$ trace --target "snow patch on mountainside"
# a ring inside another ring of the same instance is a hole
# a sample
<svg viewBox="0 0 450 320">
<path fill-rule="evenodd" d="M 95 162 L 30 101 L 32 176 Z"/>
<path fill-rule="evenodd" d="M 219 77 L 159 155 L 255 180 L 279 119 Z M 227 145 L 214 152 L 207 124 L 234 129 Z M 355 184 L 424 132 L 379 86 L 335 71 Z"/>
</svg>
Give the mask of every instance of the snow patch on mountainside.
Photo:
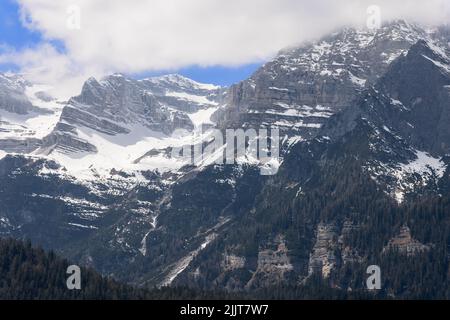
<svg viewBox="0 0 450 320">
<path fill-rule="evenodd" d="M 53 160 L 65 167 L 67 173 L 81 181 L 92 181 L 97 180 L 99 176 L 109 176 L 111 169 L 120 170 L 126 172 L 136 172 L 154 170 L 161 172 L 175 171 L 187 164 L 182 158 L 175 158 L 163 151 L 150 156 L 143 156 L 152 150 L 169 150 L 173 148 L 180 148 L 186 145 L 194 145 L 207 140 L 210 132 L 202 132 L 203 124 L 212 125 L 211 117 L 218 107 L 211 107 L 189 115 L 196 128 L 192 133 L 186 130 L 177 130 L 171 135 L 167 135 L 153 131 L 144 126 L 139 124 L 128 126 L 129 133 L 112 136 L 86 127 L 77 127 L 76 132 L 78 137 L 97 147 L 97 153 L 82 152 L 66 154 L 57 150 L 46 156 L 35 154 Z M 147 181 L 143 177 L 141 181 Z"/>
<path fill-rule="evenodd" d="M 42 168 L 40 175 L 55 175 L 85 184 L 94 184 L 98 181 L 111 180 L 111 170 L 121 171 L 129 175 L 125 184 L 131 181 L 138 183 L 147 181 L 140 172 L 158 170 L 159 172 L 176 171 L 186 164 L 185 161 L 171 157 L 170 148 L 198 143 L 209 134 L 203 132 L 204 125 L 213 126 L 212 116 L 220 106 L 215 100 L 219 86 L 199 83 L 178 75 L 170 75 L 140 80 L 133 80 L 117 74 L 107 77 L 99 82 L 92 78 L 85 85 L 93 90 L 94 97 L 86 93 L 88 101 L 77 102 L 77 96 L 64 104 L 49 96 L 50 86 L 32 84 L 24 80 L 21 76 L 0 74 L 2 85 L 23 92 L 23 101 L 29 101 L 32 107 L 23 112 L 14 113 L 14 109 L 0 109 L 0 139 L 7 150 L 0 150 L 0 160 L 8 153 L 16 152 L 36 159 L 40 158 L 55 161 L 62 166 L 58 168 Z M 149 99 L 156 99 L 149 102 L 148 110 L 136 115 L 131 105 L 137 108 L 134 99 L 139 92 L 147 94 Z M 115 94 L 122 94 L 123 85 L 127 88 L 135 88 L 137 93 L 124 91 L 131 96 L 122 98 L 131 100 L 123 102 Z M 137 120 L 147 117 L 150 112 L 156 114 L 156 122 L 150 126 Z M 130 110 L 119 105 L 117 109 L 110 109 L 110 101 L 124 103 Z M 79 147 L 78 143 L 84 143 L 92 148 Z M 165 122 L 173 122 L 173 128 Z M 166 112 L 167 118 L 159 115 Z M 194 125 L 189 128 L 189 120 Z M 99 114 L 89 112 L 97 110 Z M 104 105 L 95 106 L 96 102 Z"/>
<path fill-rule="evenodd" d="M 208 99 L 207 97 L 203 96 L 196 95 L 183 92 L 172 92 L 168 91 L 170 92 L 166 92 L 166 96 L 179 98 L 199 104 L 208 105 L 217 105 L 217 103 Z"/>
<path fill-rule="evenodd" d="M 68 155 L 60 152 L 53 152 L 49 157 L 62 165 L 72 174 L 78 177 L 92 178 L 92 173 L 91 168 L 95 168 L 99 174 L 107 174 L 111 169 L 124 170 L 141 170 L 158 169 L 161 171 L 168 169 L 178 168 L 176 164 L 167 163 L 167 159 L 160 159 L 161 162 L 156 161 L 151 167 L 149 163 L 143 164 L 135 164 L 134 161 L 150 150 L 164 148 L 179 143 L 178 139 L 174 137 L 168 137 L 152 131 L 140 125 L 135 125 L 130 134 L 112 136 L 104 134 L 92 129 L 84 128 L 77 129 L 78 137 L 84 139 L 97 147 L 97 153 L 77 153 Z"/>
<path fill-rule="evenodd" d="M 437 181 L 442 178 L 446 170 L 446 165 L 441 159 L 435 158 L 425 152 L 420 151 L 416 151 L 417 159 L 407 164 L 403 164 L 391 173 L 397 180 L 397 185 L 394 194 L 396 200 L 401 204 L 404 200 L 405 194 L 414 190 L 418 182 L 420 186 L 424 186 L 433 181 Z M 420 181 L 410 179 L 416 175 L 420 177 Z"/>
<path fill-rule="evenodd" d="M 153 83 L 171 85 L 175 85 L 181 88 L 193 88 L 199 90 L 216 90 L 221 88 L 220 86 L 209 84 L 200 83 L 198 82 L 178 74 L 171 74 L 158 77 L 147 78 L 141 81 L 148 81 Z"/>
<path fill-rule="evenodd" d="M 386 193 L 393 198 L 400 204 L 404 202 L 407 195 L 412 194 L 419 193 L 427 189 L 433 190 L 437 191 L 439 181 L 445 174 L 447 167 L 442 159 L 434 157 L 425 151 L 414 150 L 415 156 L 408 161 L 397 163 L 376 161 L 370 161 L 364 168 L 375 182 L 379 185 L 384 188 Z"/>
<path fill-rule="evenodd" d="M 0 122 L 1 126 L 0 135 L 0 139 L 21 139 L 32 138 L 41 139 L 49 134 L 53 129 L 59 119 L 59 113 L 43 113 L 33 112 L 23 115 L 8 112 L 4 110 L 0 110 Z"/>
<path fill-rule="evenodd" d="M 44 85 L 28 85 L 24 87 L 24 97 L 32 104 L 33 108 L 28 112 L 24 114 L 15 113 L 4 110 L 0 110 L 0 139 L 7 139 L 22 140 L 30 138 L 41 139 L 49 134 L 54 128 L 58 121 L 62 111 L 62 105 L 45 93 L 52 87 Z M 24 85 L 27 83 L 19 76 L 16 82 Z"/>
</svg>

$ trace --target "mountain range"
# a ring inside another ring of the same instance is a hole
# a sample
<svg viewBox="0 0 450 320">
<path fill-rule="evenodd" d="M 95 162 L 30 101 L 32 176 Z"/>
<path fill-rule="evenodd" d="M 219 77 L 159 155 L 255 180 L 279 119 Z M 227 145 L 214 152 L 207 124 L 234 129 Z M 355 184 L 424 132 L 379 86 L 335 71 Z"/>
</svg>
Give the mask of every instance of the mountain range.
<svg viewBox="0 0 450 320">
<path fill-rule="evenodd" d="M 364 289 L 367 266 L 375 264 L 381 266 L 384 292 L 392 298 L 449 298 L 450 191 L 450 31 L 445 27 L 431 29 L 396 20 L 375 31 L 346 27 L 319 40 L 283 50 L 246 80 L 227 88 L 198 83 L 179 75 L 173 75 L 137 80 L 118 74 L 86 81 L 79 95 L 65 101 L 59 101 L 48 94 L 48 87 L 31 83 L 20 75 L 0 74 L 0 236 L 30 240 L 67 258 L 124 282 L 143 287 L 185 286 L 197 289 L 248 292 L 280 286 L 300 286 L 319 279 L 331 287 L 347 292 Z M 232 165 L 215 164 L 207 159 L 197 166 L 172 156 L 171 148 L 204 145 L 214 130 L 279 128 L 282 140 L 278 174 L 262 177 L 257 164 L 248 155 Z"/>
</svg>

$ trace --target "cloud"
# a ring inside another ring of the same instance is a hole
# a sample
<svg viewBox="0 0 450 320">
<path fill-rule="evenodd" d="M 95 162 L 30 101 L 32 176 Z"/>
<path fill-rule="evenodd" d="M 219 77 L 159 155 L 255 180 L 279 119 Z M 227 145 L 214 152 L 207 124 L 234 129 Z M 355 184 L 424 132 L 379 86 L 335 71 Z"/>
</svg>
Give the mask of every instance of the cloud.
<svg viewBox="0 0 450 320">
<path fill-rule="evenodd" d="M 20 51 L 17 51 L 10 47 L 3 46 L 0 55 L 0 64 L 12 64 L 20 67 L 20 71 L 31 83 L 48 84 L 53 87 L 49 93 L 62 99 L 68 99 L 79 91 L 83 82 L 90 76 L 102 76 L 104 73 L 91 67 L 84 69 L 78 64 L 71 60 L 69 56 L 63 53 L 58 52 L 52 45 L 45 43 L 38 46 Z"/>
<path fill-rule="evenodd" d="M 450 17 L 449 0 L 405 0 L 401 1 L 383 0 L 376 1 L 350 0 L 167 0 L 17 0 L 20 5 L 24 25 L 43 34 L 44 39 L 62 41 L 66 49 L 63 54 L 51 49 L 49 44 L 44 44 L 35 49 L 35 53 L 28 51 L 17 53 L 17 59 L 27 70 L 35 70 L 41 66 L 47 69 L 46 76 L 58 79 L 70 74 L 74 75 L 103 74 L 113 72 L 136 73 L 161 70 L 174 70 L 191 65 L 206 66 L 237 66 L 269 59 L 280 49 L 319 36 L 344 24 L 366 24 L 368 6 L 373 4 L 381 6 L 381 19 L 388 20 L 400 18 L 431 24 L 444 23 Z"/>
</svg>

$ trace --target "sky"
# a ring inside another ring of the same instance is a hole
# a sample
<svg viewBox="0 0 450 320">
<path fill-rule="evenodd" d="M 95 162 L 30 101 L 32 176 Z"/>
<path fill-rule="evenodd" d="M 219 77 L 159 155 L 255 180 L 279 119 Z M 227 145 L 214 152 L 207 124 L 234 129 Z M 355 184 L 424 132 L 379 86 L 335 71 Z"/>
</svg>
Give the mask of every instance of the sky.
<svg viewBox="0 0 450 320">
<path fill-rule="evenodd" d="M 17 0 L 1 0 L 0 7 L 0 54 L 13 52 L 19 54 L 30 50 L 42 50 L 41 44 L 48 42 L 60 53 L 65 53 L 65 48 L 64 43 L 55 39 L 45 39 L 42 32 L 38 29 L 29 27 L 23 20 L 20 4 Z M 181 67 L 169 68 L 151 68 L 129 72 L 126 70 L 111 70 L 110 73 L 117 72 L 125 73 L 135 78 L 143 78 L 153 76 L 157 76 L 172 73 L 178 73 L 199 82 L 227 86 L 238 82 L 251 76 L 263 63 L 263 59 L 256 59 L 256 61 L 240 64 L 233 64 L 232 66 L 222 65 L 198 66 L 200 65 L 186 65 Z M 21 72 L 21 63 L 14 63 L 14 59 L 6 59 L 6 61 L 0 61 L 0 72 Z"/>
<path fill-rule="evenodd" d="M 450 0 L 444 0 L 298 0 L 57 0 L 0 0 L 0 71 L 10 70 L 23 73 L 31 81 L 54 85 L 54 95 L 72 96 L 79 92 L 83 81 L 92 76 L 99 78 L 108 74 L 120 72 L 137 78 L 168 73 L 179 73 L 200 82 L 228 85 L 247 78 L 263 63 L 273 58 L 279 50 L 309 40 L 315 39 L 344 25 L 366 26 L 370 21 L 400 19 L 432 25 L 450 22 Z"/>
</svg>

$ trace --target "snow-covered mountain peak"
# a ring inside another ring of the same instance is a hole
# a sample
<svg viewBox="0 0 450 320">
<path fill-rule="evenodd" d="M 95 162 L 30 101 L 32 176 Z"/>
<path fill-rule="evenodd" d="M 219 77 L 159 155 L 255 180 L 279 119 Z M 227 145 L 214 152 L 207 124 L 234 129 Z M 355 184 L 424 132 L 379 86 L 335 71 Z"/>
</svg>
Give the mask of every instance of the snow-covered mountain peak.
<svg viewBox="0 0 450 320">
<path fill-rule="evenodd" d="M 215 85 L 203 84 L 177 74 L 173 74 L 137 80 L 122 74 L 112 74 L 100 79 L 90 78 L 84 84 L 80 95 L 73 97 L 59 113 L 52 113 L 53 120 L 56 114 L 60 120 L 48 122 L 53 126 L 50 130 L 41 130 L 33 144 L 28 143 L 27 152 L 31 150 L 36 154 L 49 156 L 62 161 L 77 163 L 82 167 L 88 164 L 101 168 L 111 153 L 122 155 L 106 166 L 110 168 L 129 168 L 129 163 L 152 169 L 168 164 L 167 147 L 191 140 L 190 134 L 202 132 L 204 126 L 213 126 L 212 115 L 218 110 L 225 110 L 225 114 L 216 114 L 220 127 L 245 127 L 278 126 L 288 137 L 287 141 L 297 141 L 312 138 L 329 118 L 354 103 L 362 92 L 380 78 L 394 61 L 421 39 L 425 39 L 434 53 L 441 47 L 433 42 L 430 33 L 419 27 L 403 21 L 398 21 L 386 25 L 377 30 L 347 28 L 316 41 L 283 51 L 272 61 L 267 63 L 249 79 L 229 90 Z M 184 137 L 171 137 L 177 129 L 184 129 L 189 133 Z M 36 89 L 33 95 L 30 90 L 25 96 L 36 95 Z M 56 104 L 50 98 L 49 103 Z"/>
<path fill-rule="evenodd" d="M 79 95 L 72 98 L 64 105 L 58 121 L 54 123 L 51 132 L 44 136 L 31 151 L 33 155 L 58 162 L 66 172 L 52 172 L 58 175 L 62 174 L 88 181 L 94 180 L 100 177 L 108 177 L 111 170 L 120 170 L 134 176 L 142 171 L 157 170 L 161 172 L 176 171 L 184 164 L 168 157 L 166 149 L 191 143 L 194 135 L 202 130 L 203 126 L 212 126 L 211 115 L 217 110 L 221 96 L 221 90 L 214 86 L 204 85 L 180 76 L 173 75 L 141 80 L 133 79 L 121 74 L 112 74 L 99 79 L 91 77 L 85 82 Z M 184 135 L 180 137 L 177 129 L 183 129 Z"/>
<path fill-rule="evenodd" d="M 7 73 L 0 73 L 0 84 L 3 86 L 7 86 L 12 89 L 22 89 L 27 85 L 27 81 L 21 76 L 17 74 Z"/>
<path fill-rule="evenodd" d="M 190 143 L 195 130 L 196 134 L 202 131 L 203 126 L 212 126 L 211 116 L 219 106 L 224 90 L 218 86 L 199 83 L 179 75 L 169 75 L 140 80 L 133 79 L 121 74 L 112 74 L 99 79 L 92 77 L 86 80 L 79 95 L 62 104 L 46 93 L 50 88 L 43 85 L 32 84 L 19 75 L 9 74 L 0 74 L 0 147 L 2 158 L 9 153 L 23 154 L 28 157 L 45 159 L 58 162 L 61 168 L 48 173 L 89 181 L 103 177 L 107 180 L 110 170 L 123 170 L 136 177 L 140 172 L 149 170 L 174 171 L 180 168 L 183 164 L 170 160 L 164 152 L 156 153 L 150 150 L 161 150 Z M 185 136 L 172 135 L 177 129 L 184 129 Z"/>
<path fill-rule="evenodd" d="M 199 83 L 199 82 L 193 80 L 178 74 L 168 74 L 170 75 L 165 75 L 157 77 L 147 78 L 142 81 L 146 81 L 151 82 L 157 84 L 162 84 L 170 86 L 177 86 L 181 88 L 187 89 L 208 90 L 217 90 L 222 87 L 216 85 L 210 84 Z"/>
<path fill-rule="evenodd" d="M 404 52 L 417 41 L 428 37 L 427 32 L 419 26 L 410 24 L 403 20 L 400 20 L 386 24 L 378 29 L 373 29 L 349 27 L 342 28 L 340 31 L 326 36 L 315 42 L 301 45 L 298 47 L 282 51 L 275 61 L 282 63 L 302 65 L 310 61 L 310 71 L 322 71 L 326 64 L 343 65 L 352 65 L 359 66 L 370 58 L 375 59 L 375 54 L 381 55 L 382 62 L 388 64 L 398 57 L 400 52 Z"/>
<path fill-rule="evenodd" d="M 407 53 L 419 40 L 423 40 L 444 52 L 447 44 L 442 38 L 440 33 L 431 33 L 420 26 L 400 20 L 385 24 L 375 31 L 364 28 L 345 27 L 314 42 L 304 43 L 298 46 L 281 51 L 280 54 L 253 74 L 251 78 L 231 88 L 228 101 L 228 106 L 223 115 L 222 126 L 255 126 L 259 124 L 276 125 L 290 137 L 305 139 L 313 137 L 327 119 L 334 114 L 354 104 L 361 93 L 380 79 L 396 59 Z"/>
</svg>

